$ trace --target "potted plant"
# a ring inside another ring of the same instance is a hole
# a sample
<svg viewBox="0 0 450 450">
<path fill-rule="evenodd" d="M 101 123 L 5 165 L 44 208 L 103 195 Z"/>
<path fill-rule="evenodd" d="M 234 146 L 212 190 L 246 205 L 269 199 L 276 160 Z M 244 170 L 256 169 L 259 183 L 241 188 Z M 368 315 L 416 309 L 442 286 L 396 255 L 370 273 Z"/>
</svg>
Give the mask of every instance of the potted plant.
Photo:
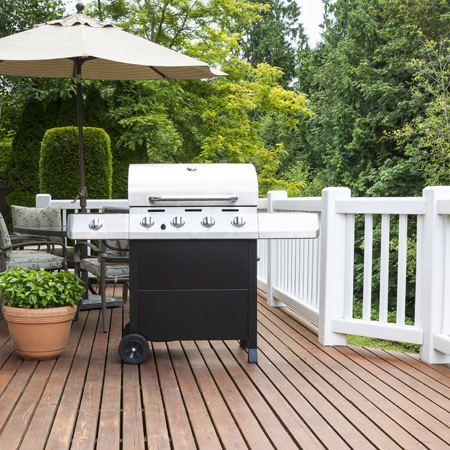
<svg viewBox="0 0 450 450">
<path fill-rule="evenodd" d="M 76 274 L 65 271 L 54 273 L 47 272 L 42 269 L 37 271 L 21 268 L 14 268 L 0 274 L 0 292 L 3 302 L 2 309 L 3 315 L 8 324 L 9 331 L 16 350 L 23 359 L 44 360 L 57 358 L 65 348 L 68 338 L 72 321 L 77 311 L 77 303 L 81 301 L 85 289 L 81 280 Z"/>
</svg>

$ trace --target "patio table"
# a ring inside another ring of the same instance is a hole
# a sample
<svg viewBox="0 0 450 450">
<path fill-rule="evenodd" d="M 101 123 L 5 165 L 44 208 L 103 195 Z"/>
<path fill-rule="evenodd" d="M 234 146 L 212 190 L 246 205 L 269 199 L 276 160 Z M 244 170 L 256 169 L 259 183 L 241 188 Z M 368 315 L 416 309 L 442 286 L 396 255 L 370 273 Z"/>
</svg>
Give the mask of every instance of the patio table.
<svg viewBox="0 0 450 450">
<path fill-rule="evenodd" d="M 67 238 L 67 232 L 65 224 L 60 226 L 27 226 L 13 227 L 13 233 L 27 234 L 30 235 L 52 237 L 58 237 Z"/>
</svg>

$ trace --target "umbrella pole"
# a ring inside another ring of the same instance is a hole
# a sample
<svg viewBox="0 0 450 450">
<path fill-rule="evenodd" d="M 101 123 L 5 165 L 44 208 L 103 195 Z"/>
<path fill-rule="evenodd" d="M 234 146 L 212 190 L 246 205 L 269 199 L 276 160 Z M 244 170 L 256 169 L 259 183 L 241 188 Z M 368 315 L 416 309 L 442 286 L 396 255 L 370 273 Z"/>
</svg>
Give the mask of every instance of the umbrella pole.
<svg viewBox="0 0 450 450">
<path fill-rule="evenodd" d="M 84 150 L 83 147 L 83 131 L 82 108 L 82 96 L 81 73 L 81 67 L 82 63 L 81 58 L 77 58 L 76 62 L 77 74 L 77 116 L 78 126 L 79 148 L 79 157 L 80 179 L 80 186 L 78 194 L 78 197 L 80 201 L 81 214 L 86 212 L 87 194 L 87 190 L 85 184 Z"/>
</svg>

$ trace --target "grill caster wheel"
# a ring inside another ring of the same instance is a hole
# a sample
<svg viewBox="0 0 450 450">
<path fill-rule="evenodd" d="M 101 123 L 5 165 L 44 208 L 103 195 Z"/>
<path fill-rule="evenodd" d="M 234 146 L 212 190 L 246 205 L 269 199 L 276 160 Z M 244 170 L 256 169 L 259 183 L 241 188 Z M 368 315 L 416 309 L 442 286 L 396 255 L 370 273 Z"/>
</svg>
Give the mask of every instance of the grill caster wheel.
<svg viewBox="0 0 450 450">
<path fill-rule="evenodd" d="M 119 345 L 119 354 L 122 360 L 126 363 L 135 365 L 140 364 L 145 361 L 149 354 L 149 345 L 147 340 L 142 335 L 135 333 L 131 333 L 123 337 Z"/>
<path fill-rule="evenodd" d="M 129 334 L 130 334 L 130 322 L 127 322 L 123 328 L 122 335 L 123 337 Z"/>
</svg>

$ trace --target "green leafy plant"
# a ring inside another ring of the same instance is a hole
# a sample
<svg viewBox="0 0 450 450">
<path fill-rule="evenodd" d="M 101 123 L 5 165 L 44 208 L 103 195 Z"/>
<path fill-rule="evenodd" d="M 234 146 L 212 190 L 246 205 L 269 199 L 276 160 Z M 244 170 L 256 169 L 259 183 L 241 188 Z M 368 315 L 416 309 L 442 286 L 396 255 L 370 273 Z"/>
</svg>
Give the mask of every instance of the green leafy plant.
<svg viewBox="0 0 450 450">
<path fill-rule="evenodd" d="M 0 274 L 0 291 L 3 302 L 6 306 L 30 309 L 45 308 L 50 308 L 75 305 L 82 300 L 82 297 L 85 290 L 83 281 L 74 273 L 63 271 L 56 273 L 47 272 L 42 269 L 37 271 L 20 268 L 14 268 Z"/>
</svg>

